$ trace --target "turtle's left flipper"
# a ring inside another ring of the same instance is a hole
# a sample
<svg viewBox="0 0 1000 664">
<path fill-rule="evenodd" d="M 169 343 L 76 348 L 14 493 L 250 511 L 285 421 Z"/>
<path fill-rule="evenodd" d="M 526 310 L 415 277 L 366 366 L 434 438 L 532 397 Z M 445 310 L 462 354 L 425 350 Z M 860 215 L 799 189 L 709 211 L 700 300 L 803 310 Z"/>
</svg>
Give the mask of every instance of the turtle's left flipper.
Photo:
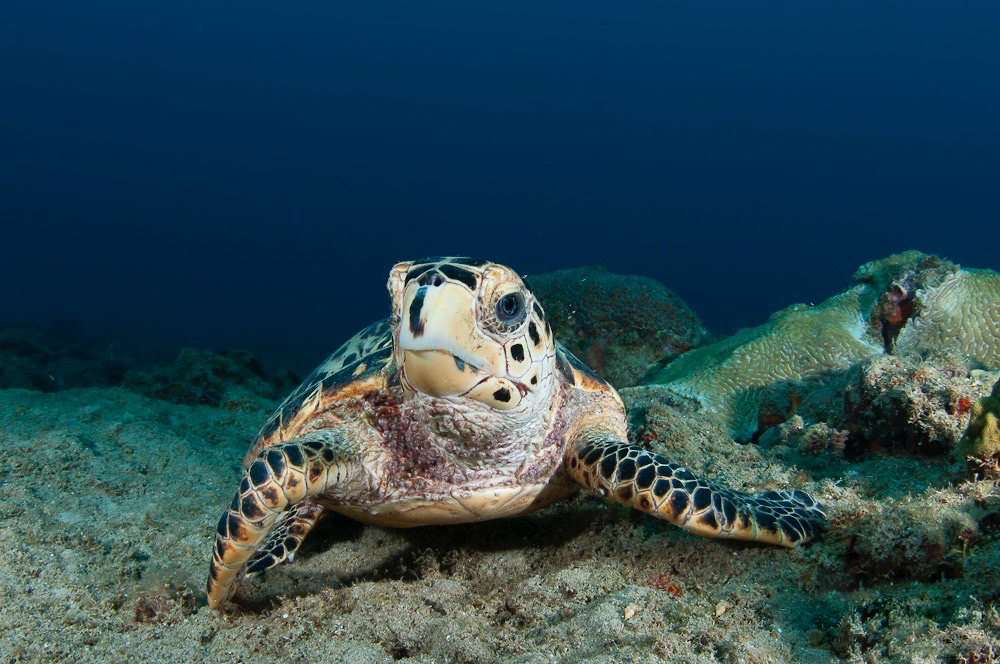
<svg viewBox="0 0 1000 664">
<path fill-rule="evenodd" d="M 729 489 L 697 476 L 685 468 L 639 446 L 617 441 L 595 442 L 593 437 L 567 452 L 566 467 L 570 475 L 581 484 L 607 500 L 624 504 L 669 521 L 692 533 L 708 537 L 750 540 L 793 547 L 818 535 L 825 529 L 826 517 L 823 506 L 801 490 L 771 491 L 749 494 Z"/>
</svg>

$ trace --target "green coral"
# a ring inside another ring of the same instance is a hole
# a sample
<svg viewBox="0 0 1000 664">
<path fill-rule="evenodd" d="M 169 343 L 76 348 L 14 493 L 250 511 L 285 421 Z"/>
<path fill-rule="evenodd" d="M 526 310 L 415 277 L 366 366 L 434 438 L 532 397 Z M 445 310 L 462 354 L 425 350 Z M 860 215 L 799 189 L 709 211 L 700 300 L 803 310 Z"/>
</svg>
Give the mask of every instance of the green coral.
<svg viewBox="0 0 1000 664">
<path fill-rule="evenodd" d="M 747 438 L 757 430 L 760 399 L 764 389 L 777 382 L 798 381 L 830 371 L 847 368 L 858 361 L 882 352 L 881 340 L 870 328 L 861 312 L 872 306 L 877 296 L 868 286 L 857 286 L 816 306 L 795 305 L 775 314 L 765 325 L 742 330 L 733 336 L 716 343 L 689 351 L 657 373 L 650 382 L 667 385 L 680 394 L 697 399 L 710 410 L 724 416 L 735 438 Z"/>
<path fill-rule="evenodd" d="M 993 387 L 991 395 L 981 399 L 973 406 L 970 423 L 960 442 L 959 449 L 964 458 L 968 461 L 969 469 L 973 474 L 996 479 L 1000 477 L 1000 380 Z"/>
</svg>

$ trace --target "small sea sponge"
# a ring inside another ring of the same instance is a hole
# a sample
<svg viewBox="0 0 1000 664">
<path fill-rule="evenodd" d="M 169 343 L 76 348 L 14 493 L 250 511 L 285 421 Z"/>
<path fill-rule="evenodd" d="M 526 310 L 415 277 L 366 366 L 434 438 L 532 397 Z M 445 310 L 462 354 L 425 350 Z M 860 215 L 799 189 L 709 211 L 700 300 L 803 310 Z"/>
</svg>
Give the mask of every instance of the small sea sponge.
<svg viewBox="0 0 1000 664">
<path fill-rule="evenodd" d="M 991 395 L 981 399 L 973 406 L 969 425 L 959 444 L 960 453 L 967 460 L 970 474 L 1000 479 L 1000 380 L 993 387 Z"/>
</svg>

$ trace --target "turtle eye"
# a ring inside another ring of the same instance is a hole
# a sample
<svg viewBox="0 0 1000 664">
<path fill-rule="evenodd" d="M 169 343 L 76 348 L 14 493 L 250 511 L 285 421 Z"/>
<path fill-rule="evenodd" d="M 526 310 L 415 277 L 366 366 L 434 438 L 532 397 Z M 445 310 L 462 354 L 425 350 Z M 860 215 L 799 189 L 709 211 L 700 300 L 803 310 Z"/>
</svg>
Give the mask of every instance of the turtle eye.
<svg viewBox="0 0 1000 664">
<path fill-rule="evenodd" d="M 525 310 L 525 301 L 522 293 L 516 291 L 506 294 L 497 301 L 496 309 L 496 313 L 499 320 L 504 323 L 512 323 L 522 315 Z"/>
</svg>

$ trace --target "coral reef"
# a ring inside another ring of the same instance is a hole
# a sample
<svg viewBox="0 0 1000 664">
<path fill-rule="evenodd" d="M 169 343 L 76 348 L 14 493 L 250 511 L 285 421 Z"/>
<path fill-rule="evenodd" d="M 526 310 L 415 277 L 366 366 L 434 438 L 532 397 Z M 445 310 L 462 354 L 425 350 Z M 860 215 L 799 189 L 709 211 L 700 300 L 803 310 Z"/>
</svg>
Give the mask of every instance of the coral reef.
<svg viewBox="0 0 1000 664">
<path fill-rule="evenodd" d="M 1000 379 L 993 387 L 991 394 L 977 401 L 972 408 L 970 423 L 960 442 L 959 451 L 963 458 L 967 460 L 969 469 L 972 474 L 1000 480 Z"/>
<path fill-rule="evenodd" d="M 888 354 L 911 355 L 934 353 L 954 353 L 982 369 L 1000 368 L 1000 274 L 986 270 L 965 270 L 940 258 L 912 251 L 864 264 L 853 276 L 858 285 L 815 306 L 795 305 L 775 314 L 766 324 L 741 331 L 727 339 L 687 352 L 653 375 L 648 382 L 662 384 L 683 395 L 699 400 L 708 412 L 722 416 L 734 438 L 746 441 L 793 415 L 805 393 L 821 391 L 825 383 L 836 383 L 847 369 L 863 361 Z"/>
<path fill-rule="evenodd" d="M 299 383 L 299 377 L 285 369 L 269 375 L 255 356 L 244 350 L 213 352 L 200 349 L 182 348 L 171 363 L 161 347 L 134 341 L 122 342 L 95 338 L 70 321 L 41 328 L 0 325 L 0 389 L 16 388 L 53 392 L 74 388 L 122 386 L 150 397 L 179 404 L 201 404 L 231 408 L 246 406 L 248 400 L 262 399 L 268 403 L 285 395 Z"/>
<path fill-rule="evenodd" d="M 561 343 L 617 388 L 634 385 L 656 364 L 707 342 L 709 335 L 696 316 L 683 301 L 661 284 L 649 278 L 616 274 L 599 267 L 583 267 L 530 276 L 530 285 L 545 308 L 546 315 Z"/>
<path fill-rule="evenodd" d="M 989 388 L 983 378 L 992 374 L 969 369 L 966 359 L 952 354 L 936 354 L 927 358 L 885 355 L 867 359 L 846 373 L 840 408 L 825 409 L 826 420 L 836 428 L 849 432 L 847 454 L 887 451 L 932 456 L 949 455 L 954 451 L 970 417 L 971 404 Z M 817 421 L 824 419 L 824 409 L 807 407 L 802 411 Z"/>
</svg>

